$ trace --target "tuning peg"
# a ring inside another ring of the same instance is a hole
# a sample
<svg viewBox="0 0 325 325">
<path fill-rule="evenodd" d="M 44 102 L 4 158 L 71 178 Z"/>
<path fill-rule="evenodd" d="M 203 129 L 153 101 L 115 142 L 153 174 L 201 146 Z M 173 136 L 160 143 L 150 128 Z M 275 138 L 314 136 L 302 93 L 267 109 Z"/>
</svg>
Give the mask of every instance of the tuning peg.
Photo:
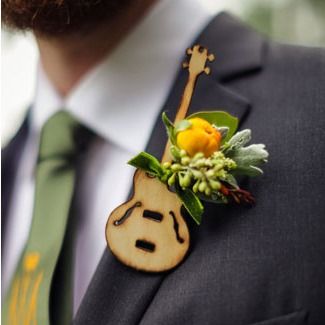
<svg viewBox="0 0 325 325">
<path fill-rule="evenodd" d="M 189 67 L 189 63 L 187 62 L 183 62 L 182 65 L 183 68 L 188 68 Z"/>
<path fill-rule="evenodd" d="M 211 71 L 210 67 L 206 67 L 205 66 L 204 71 L 207 75 L 209 75 Z"/>
<path fill-rule="evenodd" d="M 189 47 L 186 51 L 187 54 L 189 55 L 193 53 L 193 50 L 190 48 Z"/>
<path fill-rule="evenodd" d="M 207 57 L 210 62 L 214 61 L 215 57 L 214 54 L 209 54 L 211 55 L 207 55 L 209 56 Z"/>
</svg>

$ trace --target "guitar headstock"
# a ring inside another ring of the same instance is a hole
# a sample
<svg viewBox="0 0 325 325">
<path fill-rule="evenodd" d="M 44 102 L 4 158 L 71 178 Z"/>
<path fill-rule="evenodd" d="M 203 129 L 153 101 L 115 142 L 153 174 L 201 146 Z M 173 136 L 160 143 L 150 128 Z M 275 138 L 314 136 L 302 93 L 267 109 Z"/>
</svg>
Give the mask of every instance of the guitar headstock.
<svg viewBox="0 0 325 325">
<path fill-rule="evenodd" d="M 216 57 L 212 54 L 208 54 L 208 50 L 200 45 L 196 45 L 191 48 L 187 49 L 186 53 L 191 56 L 190 57 L 189 62 L 184 62 L 183 64 L 183 68 L 188 68 L 190 74 L 196 75 L 196 76 L 204 72 L 207 74 L 211 73 L 210 72 L 210 67 L 206 67 L 206 61 L 212 62 L 215 58 Z"/>
</svg>

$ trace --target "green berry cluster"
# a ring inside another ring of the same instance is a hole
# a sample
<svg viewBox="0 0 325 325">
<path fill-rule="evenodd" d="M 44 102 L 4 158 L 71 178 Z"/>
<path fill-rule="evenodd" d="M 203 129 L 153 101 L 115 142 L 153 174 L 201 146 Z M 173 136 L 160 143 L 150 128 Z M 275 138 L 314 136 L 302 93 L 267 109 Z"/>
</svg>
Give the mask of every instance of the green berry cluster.
<svg viewBox="0 0 325 325">
<path fill-rule="evenodd" d="M 205 157 L 203 153 L 198 153 L 192 157 L 188 156 L 185 150 L 181 150 L 174 146 L 170 149 L 174 159 L 172 162 L 165 162 L 162 166 L 168 176 L 167 181 L 168 185 L 171 186 L 177 184 L 183 189 L 191 189 L 195 193 L 199 193 L 204 196 L 209 197 L 214 194 L 218 194 L 221 187 L 221 181 L 226 179 L 230 171 L 236 168 L 236 163 L 231 159 L 226 157 L 221 151 L 217 151 L 207 158 Z"/>
</svg>

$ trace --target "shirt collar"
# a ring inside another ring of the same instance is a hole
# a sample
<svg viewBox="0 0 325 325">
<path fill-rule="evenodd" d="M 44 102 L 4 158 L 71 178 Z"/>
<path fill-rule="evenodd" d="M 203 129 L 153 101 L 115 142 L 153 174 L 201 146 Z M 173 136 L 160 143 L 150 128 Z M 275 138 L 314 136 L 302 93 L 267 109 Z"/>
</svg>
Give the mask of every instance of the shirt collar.
<svg viewBox="0 0 325 325">
<path fill-rule="evenodd" d="M 100 136 L 109 141 L 131 152 L 135 152 L 143 150 L 150 135 L 153 126 L 177 71 L 186 48 L 195 38 L 212 17 L 212 13 L 206 9 L 196 0 L 160 0 L 149 12 L 145 17 L 109 56 L 88 73 L 79 83 L 65 100 L 60 98 L 40 67 L 38 77 L 35 102 L 32 112 L 32 125 L 39 130 L 48 118 L 59 109 L 65 109 Z"/>
</svg>

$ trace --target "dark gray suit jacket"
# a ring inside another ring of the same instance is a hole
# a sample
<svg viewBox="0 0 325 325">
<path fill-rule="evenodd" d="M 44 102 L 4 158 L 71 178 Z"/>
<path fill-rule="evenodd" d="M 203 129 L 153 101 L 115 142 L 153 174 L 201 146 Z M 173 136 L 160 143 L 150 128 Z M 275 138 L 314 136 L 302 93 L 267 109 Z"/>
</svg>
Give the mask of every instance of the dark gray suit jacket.
<svg viewBox="0 0 325 325">
<path fill-rule="evenodd" d="M 190 254 L 180 266 L 171 272 L 162 274 L 148 274 L 135 271 L 120 264 L 107 249 L 103 256 L 74 321 L 75 325 L 92 324 L 139 324 L 143 325 L 196 324 L 218 324 L 222 325 L 247 324 L 320 324 L 325 324 L 325 198 L 325 58 L 325 50 L 281 45 L 267 40 L 228 14 L 224 13 L 212 20 L 195 42 L 207 47 L 217 56 L 212 65 L 212 75 L 200 77 L 189 111 L 223 109 L 239 117 L 241 121 L 240 128 L 252 128 L 254 142 L 266 144 L 270 154 L 269 162 L 265 167 L 265 176 L 255 179 L 243 180 L 241 185 L 254 193 L 258 203 L 253 207 L 230 205 L 226 206 L 206 204 L 202 225 L 198 227 L 188 218 L 192 241 Z M 4 210 L 10 198 L 10 190 L 15 171 L 13 162 L 17 161 L 26 130 L 26 126 L 6 149 L 3 162 L 4 182 Z M 187 76 L 186 71 L 180 71 L 163 108 L 171 118 L 175 115 Z M 165 131 L 159 116 L 154 129 L 147 150 L 158 157 L 162 155 L 166 138 Z"/>
</svg>

